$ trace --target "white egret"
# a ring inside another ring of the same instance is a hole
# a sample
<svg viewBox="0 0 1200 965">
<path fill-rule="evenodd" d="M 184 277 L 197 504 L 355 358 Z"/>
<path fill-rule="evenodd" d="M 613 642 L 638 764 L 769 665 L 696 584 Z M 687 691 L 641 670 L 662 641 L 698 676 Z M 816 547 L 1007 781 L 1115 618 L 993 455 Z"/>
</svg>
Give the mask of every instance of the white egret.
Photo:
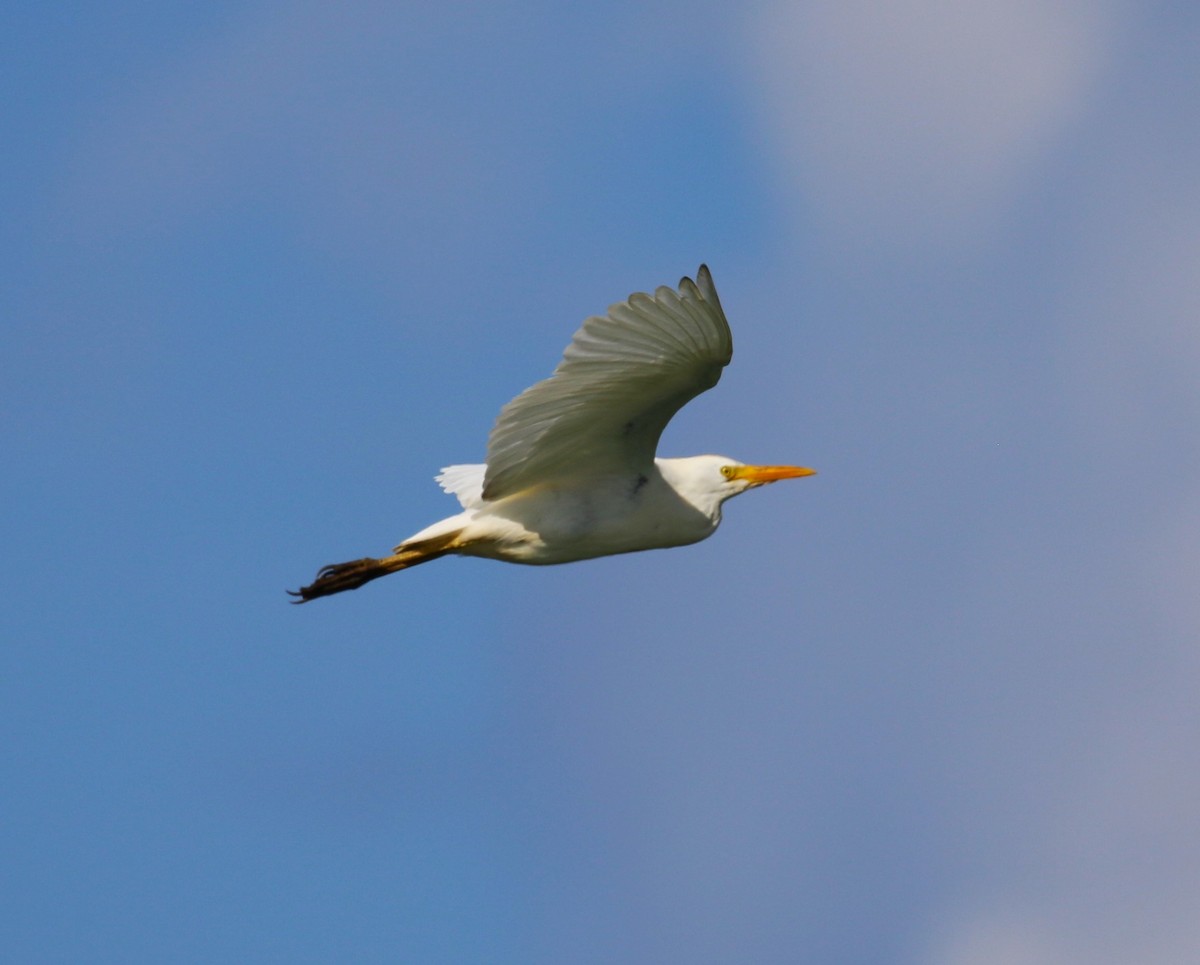
<svg viewBox="0 0 1200 965">
<path fill-rule="evenodd" d="M 300 602 L 355 588 L 379 577 L 452 553 L 527 564 L 556 564 L 608 555 L 688 544 L 707 538 L 720 525 L 722 502 L 755 486 L 813 474 L 814 470 L 793 466 L 756 466 L 712 454 L 687 458 L 656 458 L 657 441 L 670 419 L 687 401 L 715 385 L 732 355 L 732 337 L 708 268 L 702 264 L 695 279 L 682 278 L 677 291 L 660 286 L 653 295 L 638 293 L 583 323 L 551 377 L 532 386 L 503 407 L 488 440 L 486 464 L 449 466 L 436 477 L 443 489 L 457 498 L 463 510 L 422 530 L 400 543 L 390 555 L 324 566 L 312 584 L 290 593 Z"/>
</svg>

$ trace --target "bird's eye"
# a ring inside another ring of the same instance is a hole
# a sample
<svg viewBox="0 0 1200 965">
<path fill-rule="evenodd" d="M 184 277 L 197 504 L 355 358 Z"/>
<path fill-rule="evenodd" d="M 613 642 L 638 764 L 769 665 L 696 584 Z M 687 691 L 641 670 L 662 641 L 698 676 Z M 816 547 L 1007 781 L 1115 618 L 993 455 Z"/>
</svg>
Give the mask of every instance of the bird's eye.
<svg viewBox="0 0 1200 965">
<path fill-rule="evenodd" d="M 734 476 L 734 467 L 727 465 L 723 465 L 720 470 L 723 477 L 727 479 L 732 479 Z"/>
</svg>

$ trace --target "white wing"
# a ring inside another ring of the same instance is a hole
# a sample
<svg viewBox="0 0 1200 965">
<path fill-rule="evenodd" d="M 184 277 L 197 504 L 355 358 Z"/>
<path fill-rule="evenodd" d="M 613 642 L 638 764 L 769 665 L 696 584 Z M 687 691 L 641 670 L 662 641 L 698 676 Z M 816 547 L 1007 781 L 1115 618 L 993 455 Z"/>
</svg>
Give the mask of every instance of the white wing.
<svg viewBox="0 0 1200 965">
<path fill-rule="evenodd" d="M 662 286 L 651 296 L 640 292 L 609 308 L 607 315 L 589 317 L 579 329 L 551 377 L 526 390 L 503 408 L 489 438 L 482 498 L 497 499 L 533 484 L 586 471 L 590 474 L 642 472 L 652 464 L 659 437 L 670 419 L 687 401 L 715 385 L 732 355 L 732 337 L 707 266 L 700 266 L 696 281 L 683 277 L 678 292 Z"/>
<path fill-rule="evenodd" d="M 486 466 L 481 464 L 467 464 L 444 467 L 435 478 L 444 491 L 454 495 L 464 509 L 477 508 L 482 502 L 482 491 Z"/>
</svg>

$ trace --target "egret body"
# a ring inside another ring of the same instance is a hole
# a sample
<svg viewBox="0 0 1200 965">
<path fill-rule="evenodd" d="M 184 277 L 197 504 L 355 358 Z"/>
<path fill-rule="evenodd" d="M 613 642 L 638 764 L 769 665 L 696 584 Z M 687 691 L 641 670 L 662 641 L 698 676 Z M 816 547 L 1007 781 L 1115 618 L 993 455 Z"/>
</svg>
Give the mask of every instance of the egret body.
<svg viewBox="0 0 1200 965">
<path fill-rule="evenodd" d="M 795 466 L 757 466 L 714 455 L 656 459 L 657 442 L 668 421 L 687 401 L 716 384 L 733 353 L 730 331 L 707 266 L 701 266 L 695 280 L 684 277 L 676 290 L 663 286 L 652 294 L 638 293 L 583 322 L 552 376 L 524 391 L 503 408 L 488 440 L 486 464 L 447 466 L 436 479 L 459 502 L 463 510 L 418 532 L 395 547 L 391 555 L 325 566 L 311 584 L 292 594 L 301 602 L 355 588 L 384 575 L 452 553 L 527 564 L 556 564 L 621 553 L 683 545 L 705 539 L 719 526 L 723 501 L 751 488 L 783 479 L 812 475 L 814 470 Z"/>
</svg>

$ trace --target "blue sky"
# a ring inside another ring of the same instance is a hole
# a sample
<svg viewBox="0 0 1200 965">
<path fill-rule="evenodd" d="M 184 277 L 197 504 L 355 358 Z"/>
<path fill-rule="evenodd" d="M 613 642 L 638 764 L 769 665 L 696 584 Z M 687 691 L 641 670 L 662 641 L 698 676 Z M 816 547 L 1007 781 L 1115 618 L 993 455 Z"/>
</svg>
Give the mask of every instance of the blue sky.
<svg viewBox="0 0 1200 965">
<path fill-rule="evenodd" d="M 5 37 L 0 389 L 6 577 L 0 683 L 1 882 L 7 954 L 19 961 L 820 962 L 1021 965 L 1194 961 L 1199 954 L 1200 542 L 1200 136 L 1196 14 L 1174 4 L 853 2 L 838 4 L 179 4 L 35 7 L 9 14 Z M 632 292 L 669 282 L 710 264 L 735 334 L 735 360 L 717 389 L 688 406 L 664 437 L 663 452 L 816 465 L 821 475 L 738 499 L 714 538 L 691 548 L 542 569 L 451 559 L 303 608 L 283 597 L 324 563 L 379 552 L 456 507 L 431 480 L 441 465 L 479 460 L 499 406 L 551 370 L 579 321 Z"/>
</svg>

